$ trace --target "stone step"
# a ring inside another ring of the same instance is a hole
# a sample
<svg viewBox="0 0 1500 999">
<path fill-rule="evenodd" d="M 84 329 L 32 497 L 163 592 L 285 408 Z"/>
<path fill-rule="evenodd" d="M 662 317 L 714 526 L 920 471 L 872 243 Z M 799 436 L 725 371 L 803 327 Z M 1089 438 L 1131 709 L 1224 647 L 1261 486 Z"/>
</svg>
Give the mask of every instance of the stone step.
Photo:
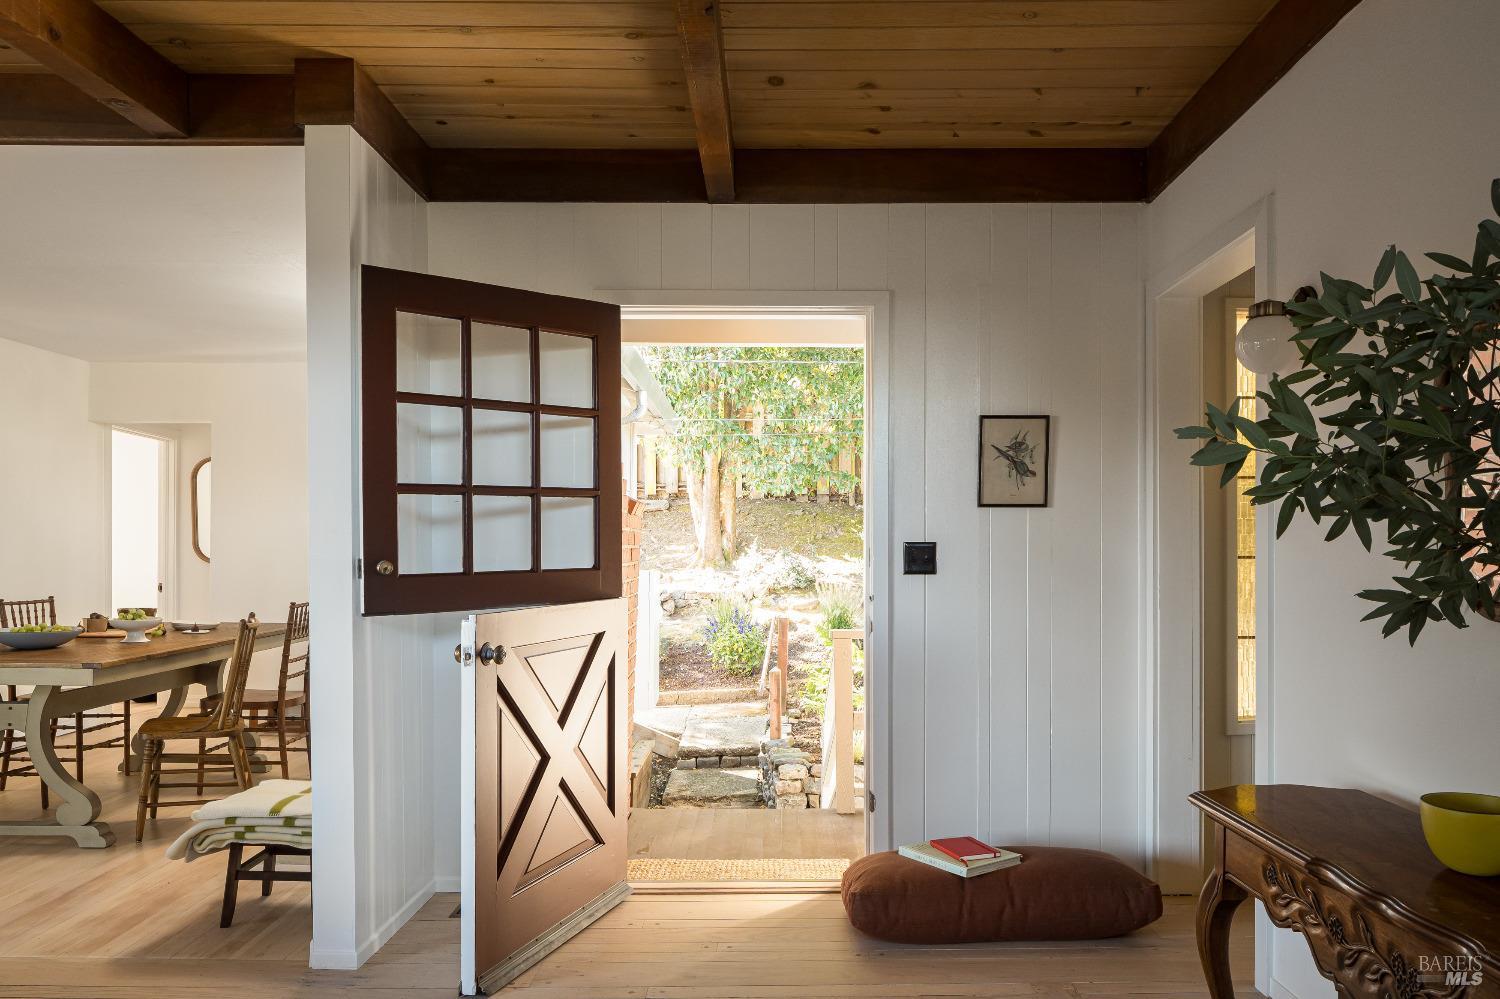
<svg viewBox="0 0 1500 999">
<path fill-rule="evenodd" d="M 662 798 L 662 806 L 673 807 L 723 808 L 760 808 L 765 806 L 759 779 L 759 768 L 741 768 L 728 770 L 711 769 L 673 770 L 670 776 Z"/>
<path fill-rule="evenodd" d="M 716 758 L 728 757 L 756 759 L 769 729 L 769 719 L 762 704 L 725 705 L 695 709 L 688 719 L 678 744 L 678 758 Z"/>
</svg>

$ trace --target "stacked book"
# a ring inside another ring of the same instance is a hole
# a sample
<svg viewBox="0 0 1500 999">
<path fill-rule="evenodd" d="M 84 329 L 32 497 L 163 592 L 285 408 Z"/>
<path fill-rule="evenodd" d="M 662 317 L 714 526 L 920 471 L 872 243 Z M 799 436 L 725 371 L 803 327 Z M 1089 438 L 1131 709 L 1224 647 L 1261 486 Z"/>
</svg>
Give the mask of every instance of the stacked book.
<svg viewBox="0 0 1500 999">
<path fill-rule="evenodd" d="M 898 851 L 901 856 L 965 878 L 979 876 L 1016 865 L 1023 859 L 1017 853 L 988 845 L 972 837 L 954 837 L 901 846 Z"/>
</svg>

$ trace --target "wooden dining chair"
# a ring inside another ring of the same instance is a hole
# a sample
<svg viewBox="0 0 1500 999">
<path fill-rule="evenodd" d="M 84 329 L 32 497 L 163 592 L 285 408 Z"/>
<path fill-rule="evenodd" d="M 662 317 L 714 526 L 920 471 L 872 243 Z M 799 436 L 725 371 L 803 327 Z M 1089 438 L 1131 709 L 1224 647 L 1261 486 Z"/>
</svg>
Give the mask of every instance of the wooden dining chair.
<svg viewBox="0 0 1500 999">
<path fill-rule="evenodd" d="M 253 783 L 240 708 L 248 677 L 258 624 L 252 615 L 240 621 L 237 639 L 225 672 L 222 695 L 212 713 L 149 719 L 140 728 L 144 746 L 135 833 L 136 843 L 142 840 L 147 813 L 154 819 L 159 808 L 205 804 L 210 798 L 159 800 L 162 788 L 192 788 L 231 787 L 247 790 Z M 163 761 L 167 742 L 190 741 L 197 743 L 196 771 L 183 768 L 163 771 Z M 233 780 L 206 781 L 205 774 L 232 772 Z M 211 753 L 210 741 L 222 742 L 227 752 L 222 756 Z M 163 780 L 163 774 L 194 778 L 175 782 Z"/>
<path fill-rule="evenodd" d="M 50 731 L 55 745 L 59 734 L 72 734 L 71 746 L 58 756 L 61 762 L 73 764 L 76 778 L 81 782 L 84 778 L 84 760 L 86 750 L 122 747 L 125 775 L 130 775 L 130 705 L 128 699 L 117 709 L 97 709 L 77 713 L 64 722 L 53 720 Z M 15 627 L 57 624 L 55 597 L 0 601 L 0 627 Z M 8 729 L 0 737 L 0 790 L 4 790 L 9 777 L 28 776 L 35 773 L 24 745 L 24 737 Z M 22 702 L 27 698 L 13 684 L 5 688 L 3 701 Z M 40 786 L 43 809 L 50 805 L 47 785 L 43 781 Z M 111 733 L 119 728 L 119 735 L 101 733 Z"/>
<path fill-rule="evenodd" d="M 309 636 L 309 604 L 293 602 L 289 605 L 277 689 L 247 689 L 243 696 L 241 714 L 246 730 L 259 738 L 273 736 L 277 739 L 282 777 L 289 780 L 289 752 L 306 753 L 310 764 Z M 222 696 L 215 694 L 202 698 L 199 709 L 207 715 L 216 708 Z"/>
</svg>

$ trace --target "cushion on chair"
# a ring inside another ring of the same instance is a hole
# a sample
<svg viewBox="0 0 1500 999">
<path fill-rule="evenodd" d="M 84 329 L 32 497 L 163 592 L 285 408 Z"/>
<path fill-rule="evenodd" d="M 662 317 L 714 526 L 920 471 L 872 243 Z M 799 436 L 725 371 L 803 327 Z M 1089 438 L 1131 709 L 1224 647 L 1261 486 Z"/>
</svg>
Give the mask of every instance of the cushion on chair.
<svg viewBox="0 0 1500 999">
<path fill-rule="evenodd" d="M 966 879 L 890 852 L 871 854 L 852 863 L 842 879 L 842 899 L 851 924 L 866 934 L 886 941 L 923 944 L 1094 939 L 1123 935 L 1155 921 L 1163 913 L 1159 886 L 1108 854 L 1089 850 L 1046 847 L 1006 847 L 1022 855 L 1022 861 L 1013 867 Z"/>
</svg>

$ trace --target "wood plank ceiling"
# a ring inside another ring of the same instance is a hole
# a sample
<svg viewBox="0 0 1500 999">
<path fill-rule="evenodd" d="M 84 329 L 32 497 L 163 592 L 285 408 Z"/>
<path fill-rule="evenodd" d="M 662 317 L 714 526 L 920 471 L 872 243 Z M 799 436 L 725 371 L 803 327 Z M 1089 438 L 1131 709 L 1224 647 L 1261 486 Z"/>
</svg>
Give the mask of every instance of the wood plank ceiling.
<svg viewBox="0 0 1500 999">
<path fill-rule="evenodd" d="M 723 176 L 715 197 L 710 142 L 722 142 L 725 124 L 735 150 L 1146 150 L 1253 33 L 1269 36 L 1273 10 L 1284 26 L 1311 22 L 1272 71 L 1272 80 L 1358 0 L 1126 0 L 720 0 L 437 0 L 96 0 L 98 6 L 186 74 L 291 75 L 297 60 L 341 57 L 354 61 L 430 149 L 700 151 L 710 200 L 726 200 Z M 0 76 L 48 71 L 17 48 L 0 48 Z M 689 28 L 698 11 L 722 27 L 696 51 Z M 0 28 L 7 7 L 45 6 L 57 0 L 0 0 Z M 727 116 L 711 107 L 714 91 L 728 96 Z"/>
</svg>

